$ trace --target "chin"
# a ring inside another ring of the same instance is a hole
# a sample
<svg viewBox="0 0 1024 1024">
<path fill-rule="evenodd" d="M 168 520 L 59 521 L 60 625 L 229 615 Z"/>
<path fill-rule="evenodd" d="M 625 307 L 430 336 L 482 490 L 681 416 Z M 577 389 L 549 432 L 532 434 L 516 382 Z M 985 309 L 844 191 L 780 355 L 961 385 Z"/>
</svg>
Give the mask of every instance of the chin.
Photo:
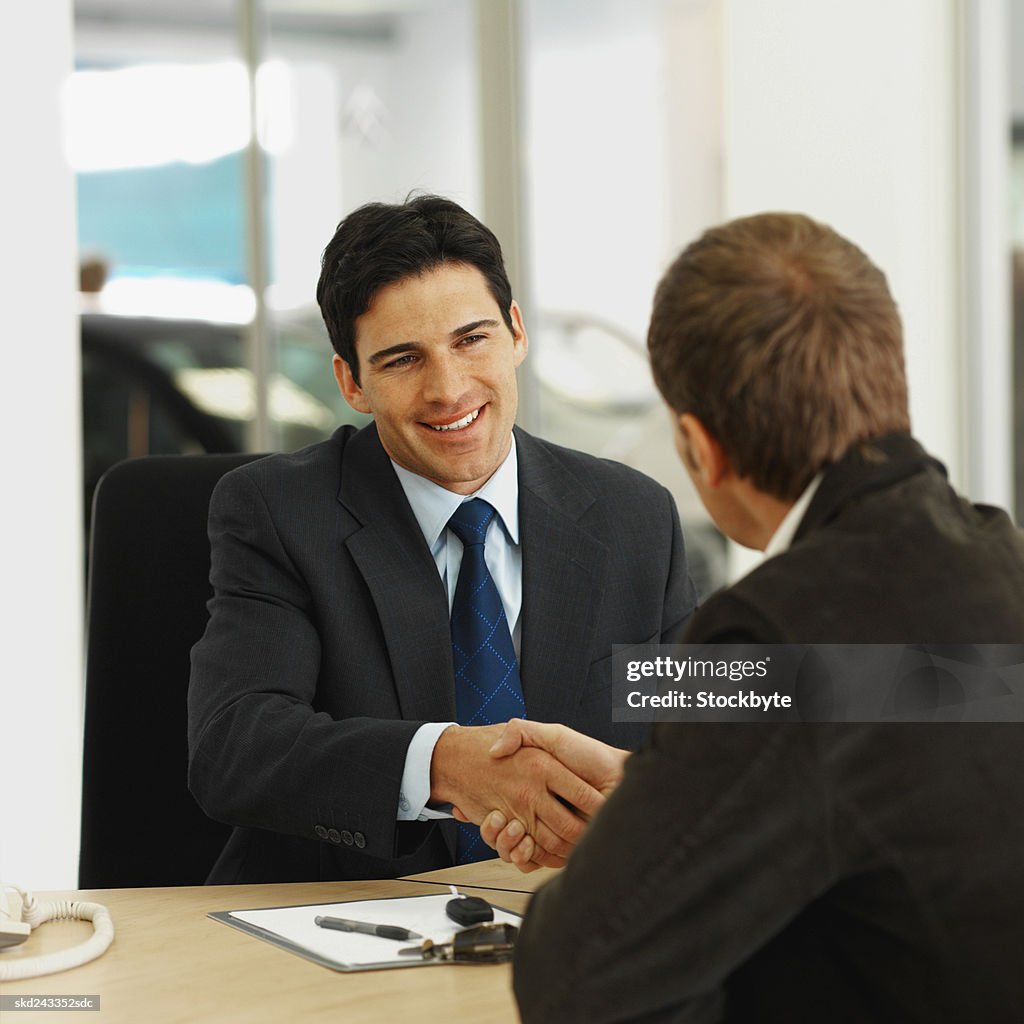
<svg viewBox="0 0 1024 1024">
<path fill-rule="evenodd" d="M 483 485 L 495 472 L 502 460 L 477 457 L 472 461 L 448 463 L 440 468 L 441 472 L 438 478 L 446 480 L 445 486 L 451 489 L 474 490 Z"/>
</svg>

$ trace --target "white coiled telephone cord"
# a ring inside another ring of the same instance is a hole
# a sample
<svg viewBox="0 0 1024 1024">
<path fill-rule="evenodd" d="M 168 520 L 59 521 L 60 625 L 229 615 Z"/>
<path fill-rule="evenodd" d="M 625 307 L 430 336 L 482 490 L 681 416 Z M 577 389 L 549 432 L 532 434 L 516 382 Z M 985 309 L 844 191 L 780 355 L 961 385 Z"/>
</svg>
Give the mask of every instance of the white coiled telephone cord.
<svg viewBox="0 0 1024 1024">
<path fill-rule="evenodd" d="M 30 931 L 46 922 L 58 920 L 87 920 L 92 922 L 94 930 L 92 937 L 75 947 L 34 957 L 5 962 L 0 953 L 0 981 L 9 981 L 35 977 L 58 972 L 82 965 L 102 955 L 114 940 L 114 926 L 108 910 L 102 904 L 71 900 L 40 902 L 31 893 L 14 886 L 0 885 L 0 936 L 7 942 L 0 941 L 0 945 L 21 942 L 28 934 L 25 923 Z M 18 892 L 22 902 L 21 916 L 24 923 L 11 921 L 7 900 L 8 890 Z"/>
</svg>

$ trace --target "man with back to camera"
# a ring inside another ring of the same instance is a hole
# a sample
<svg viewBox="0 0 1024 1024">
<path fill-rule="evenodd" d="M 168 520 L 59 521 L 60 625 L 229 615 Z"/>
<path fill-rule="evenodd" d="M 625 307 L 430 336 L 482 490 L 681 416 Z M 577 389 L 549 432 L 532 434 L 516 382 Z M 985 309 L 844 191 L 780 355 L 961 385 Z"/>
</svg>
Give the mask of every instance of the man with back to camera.
<svg viewBox="0 0 1024 1024">
<path fill-rule="evenodd" d="M 638 753 L 629 757 L 555 725 L 511 723 L 497 753 L 535 745 L 610 788 L 625 774 L 559 875 L 535 894 L 515 951 L 514 986 L 524 1022 L 573 1021 L 985 1022 L 1019 1021 L 1024 1001 L 1024 747 L 1017 724 L 658 723 Z M 690 622 L 684 642 L 1018 644 L 1024 641 L 1024 539 L 1003 511 L 966 502 L 949 488 L 943 468 L 910 437 L 900 320 L 883 275 L 859 249 L 827 227 L 796 214 L 763 214 L 713 228 L 678 257 L 657 288 L 648 336 L 654 378 L 671 411 L 680 456 L 709 513 L 726 535 L 767 555 L 760 567 L 709 600 Z M 488 822 L 483 833 L 509 859 L 522 850 Z"/>
<path fill-rule="evenodd" d="M 562 723 L 622 746 L 636 745 L 644 728 L 611 724 L 611 644 L 676 638 L 695 604 L 674 500 L 664 488 L 633 470 L 540 441 L 513 427 L 517 405 L 516 369 L 527 353 L 527 337 L 494 234 L 459 206 L 441 197 L 423 196 L 398 205 L 368 204 L 344 219 L 324 252 L 317 296 L 332 342 L 334 374 L 346 402 L 375 419 L 366 429 L 342 427 L 326 443 L 257 461 L 224 476 L 210 503 L 213 599 L 206 633 L 193 652 L 189 705 L 190 787 L 208 815 L 236 826 L 209 880 L 215 883 L 393 877 L 491 856 L 474 829 L 452 821 L 451 809 L 478 823 L 492 806 L 526 822 L 538 841 L 532 856 L 537 864 L 560 864 L 603 796 L 545 752 L 527 749 L 499 762 L 486 753 L 512 714 Z"/>
</svg>

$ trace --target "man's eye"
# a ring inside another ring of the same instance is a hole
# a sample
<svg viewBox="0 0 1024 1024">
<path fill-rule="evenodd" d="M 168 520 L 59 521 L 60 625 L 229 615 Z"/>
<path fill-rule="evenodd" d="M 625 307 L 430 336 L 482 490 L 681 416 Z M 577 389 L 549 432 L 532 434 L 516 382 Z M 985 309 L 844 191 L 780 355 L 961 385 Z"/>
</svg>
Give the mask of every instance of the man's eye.
<svg viewBox="0 0 1024 1024">
<path fill-rule="evenodd" d="M 481 334 L 473 334 L 460 339 L 461 343 L 466 344 L 473 344 L 486 339 L 487 335 Z"/>
<path fill-rule="evenodd" d="M 410 364 L 417 358 L 411 354 L 407 354 L 390 361 L 385 364 L 385 369 L 396 368 Z"/>
</svg>

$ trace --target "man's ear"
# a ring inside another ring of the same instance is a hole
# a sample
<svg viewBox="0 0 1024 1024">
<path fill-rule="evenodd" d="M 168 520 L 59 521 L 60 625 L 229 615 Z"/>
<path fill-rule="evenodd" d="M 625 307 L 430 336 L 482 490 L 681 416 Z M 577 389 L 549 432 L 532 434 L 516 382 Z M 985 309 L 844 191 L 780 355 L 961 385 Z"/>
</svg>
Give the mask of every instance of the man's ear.
<svg viewBox="0 0 1024 1024">
<path fill-rule="evenodd" d="M 349 365 L 340 355 L 335 354 L 332 359 L 332 367 L 340 392 L 350 406 L 355 410 L 362 413 L 372 413 L 372 410 L 361 388 L 354 378 Z"/>
<path fill-rule="evenodd" d="M 678 446 L 681 456 L 690 472 L 699 477 L 702 483 L 710 488 L 717 488 L 732 471 L 730 462 L 720 443 L 707 429 L 699 419 L 690 413 L 683 413 L 678 418 L 676 427 L 679 440 Z"/>
<path fill-rule="evenodd" d="M 512 328 L 514 355 L 514 364 L 517 368 L 525 358 L 528 350 L 528 337 L 522 319 L 521 310 L 517 302 L 513 300 L 510 307 L 510 317 L 512 324 Z"/>
</svg>

